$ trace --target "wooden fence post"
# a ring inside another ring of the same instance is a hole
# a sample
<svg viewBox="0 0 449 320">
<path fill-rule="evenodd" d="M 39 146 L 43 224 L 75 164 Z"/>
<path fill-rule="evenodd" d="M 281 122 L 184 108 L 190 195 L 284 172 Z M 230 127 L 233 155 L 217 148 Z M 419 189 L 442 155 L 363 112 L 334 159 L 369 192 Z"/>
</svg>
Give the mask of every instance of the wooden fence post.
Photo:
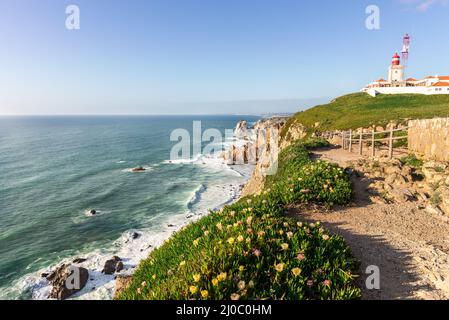
<svg viewBox="0 0 449 320">
<path fill-rule="evenodd" d="M 349 152 L 352 152 L 352 129 L 350 129 L 349 134 Z"/>
<path fill-rule="evenodd" d="M 389 146 L 389 158 L 392 159 L 393 157 L 393 128 L 390 129 Z"/>
<path fill-rule="evenodd" d="M 362 155 L 363 139 L 363 132 L 361 131 L 359 138 L 359 155 Z"/>
<path fill-rule="evenodd" d="M 344 133 L 343 131 L 341 138 L 342 138 L 341 142 L 342 140 L 341 145 L 344 151 L 345 147 L 344 145 L 345 143 L 344 137 Z"/>
<path fill-rule="evenodd" d="M 372 157 L 375 157 L 375 131 L 373 128 L 372 133 L 372 142 L 371 140 L 372 146 Z"/>
</svg>

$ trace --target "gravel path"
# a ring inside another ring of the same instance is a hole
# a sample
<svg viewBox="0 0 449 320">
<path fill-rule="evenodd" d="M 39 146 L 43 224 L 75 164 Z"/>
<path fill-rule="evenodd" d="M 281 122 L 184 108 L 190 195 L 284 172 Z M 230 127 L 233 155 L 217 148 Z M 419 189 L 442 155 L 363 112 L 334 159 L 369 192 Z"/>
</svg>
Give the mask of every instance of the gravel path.
<svg viewBox="0 0 449 320">
<path fill-rule="evenodd" d="M 321 221 L 331 232 L 343 236 L 356 258 L 361 261 L 360 280 L 363 299 L 449 299 L 449 218 L 419 208 L 417 202 L 411 202 L 388 204 L 371 203 L 366 192 L 366 182 L 355 175 L 352 178 L 356 194 L 354 202 L 351 206 L 336 209 L 326 213 L 322 209 L 302 208 L 294 208 L 290 213 L 305 221 Z M 351 161 L 356 160 L 359 156 L 340 149 L 330 149 L 315 152 L 315 157 L 339 164 L 344 167 Z M 380 290 L 366 290 L 365 282 L 367 275 L 365 271 L 368 265 L 378 266 L 380 270 Z"/>
</svg>

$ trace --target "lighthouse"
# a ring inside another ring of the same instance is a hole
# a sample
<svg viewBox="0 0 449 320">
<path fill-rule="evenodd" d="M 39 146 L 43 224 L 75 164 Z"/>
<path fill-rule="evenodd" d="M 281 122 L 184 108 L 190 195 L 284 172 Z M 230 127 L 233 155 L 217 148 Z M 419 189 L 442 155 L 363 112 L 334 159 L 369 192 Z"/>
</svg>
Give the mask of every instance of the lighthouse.
<svg viewBox="0 0 449 320">
<path fill-rule="evenodd" d="M 404 79 L 404 68 L 405 67 L 400 64 L 400 56 L 396 52 L 392 59 L 392 62 L 389 69 L 388 80 L 388 82 L 392 83 L 393 86 L 399 86 L 403 83 Z"/>
</svg>

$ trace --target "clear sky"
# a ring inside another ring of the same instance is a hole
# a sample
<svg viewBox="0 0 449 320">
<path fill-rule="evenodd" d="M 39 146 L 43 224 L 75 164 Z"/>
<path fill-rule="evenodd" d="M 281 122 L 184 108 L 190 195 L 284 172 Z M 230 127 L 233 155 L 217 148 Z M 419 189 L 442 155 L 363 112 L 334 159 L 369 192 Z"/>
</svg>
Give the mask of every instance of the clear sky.
<svg viewBox="0 0 449 320">
<path fill-rule="evenodd" d="M 220 113 L 281 112 L 295 111 L 313 102 L 356 91 L 372 80 L 387 76 L 387 69 L 394 51 L 400 51 L 403 33 L 411 33 L 412 41 L 408 75 L 416 77 L 438 74 L 449 74 L 449 0 L 163 0 L 0 0 L 0 114 L 27 114 Z M 80 30 L 69 30 L 65 28 L 66 6 L 74 3 L 80 7 Z M 365 8 L 372 3 L 380 7 L 380 30 L 367 30 Z"/>
</svg>

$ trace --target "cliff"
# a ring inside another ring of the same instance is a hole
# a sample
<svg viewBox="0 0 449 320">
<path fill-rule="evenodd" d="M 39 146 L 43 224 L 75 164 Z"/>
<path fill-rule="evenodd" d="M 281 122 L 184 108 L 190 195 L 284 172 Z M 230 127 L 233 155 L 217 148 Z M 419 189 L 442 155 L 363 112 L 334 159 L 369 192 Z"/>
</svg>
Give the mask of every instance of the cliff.
<svg viewBox="0 0 449 320">
<path fill-rule="evenodd" d="M 231 146 L 224 156 L 225 159 L 229 165 L 238 163 L 238 159 L 244 163 L 254 163 L 255 167 L 251 177 L 242 190 L 242 197 L 258 194 L 262 191 L 267 175 L 275 173 L 277 165 L 277 156 L 278 152 L 292 144 L 295 140 L 304 138 L 306 135 L 306 128 L 299 123 L 290 126 L 285 137 L 281 137 L 280 133 L 284 127 L 288 119 L 287 117 L 275 117 L 259 120 L 251 129 L 246 121 L 242 121 L 237 124 L 235 130 L 235 137 L 240 139 Z"/>
</svg>

